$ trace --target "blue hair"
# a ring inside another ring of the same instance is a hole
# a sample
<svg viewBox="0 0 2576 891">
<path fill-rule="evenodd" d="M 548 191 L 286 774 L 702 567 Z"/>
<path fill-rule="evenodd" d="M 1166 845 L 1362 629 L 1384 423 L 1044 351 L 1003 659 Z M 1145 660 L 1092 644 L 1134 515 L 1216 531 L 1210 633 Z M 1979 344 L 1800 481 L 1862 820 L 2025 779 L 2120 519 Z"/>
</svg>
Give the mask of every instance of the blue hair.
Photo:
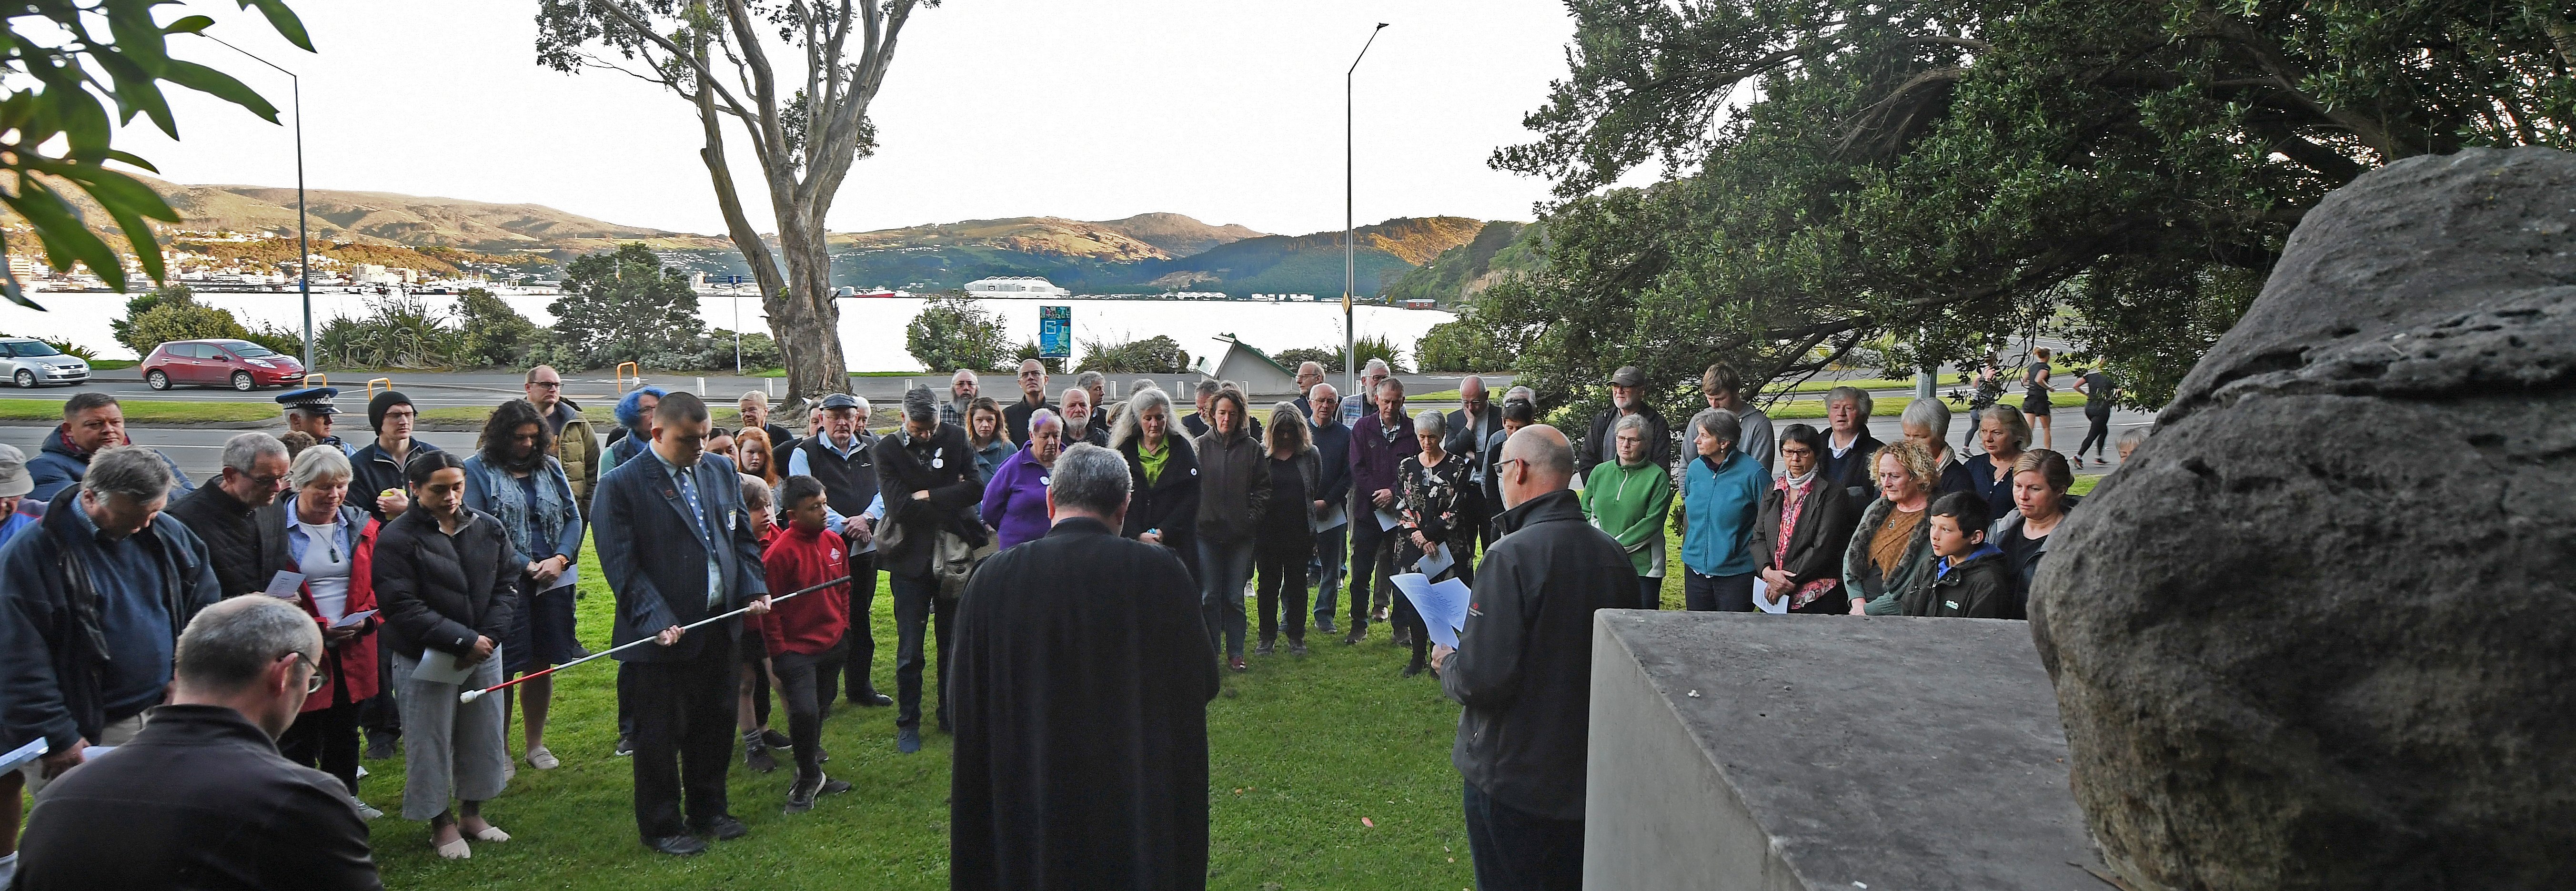
<svg viewBox="0 0 2576 891">
<path fill-rule="evenodd" d="M 613 415 L 620 425 L 632 430 L 643 420 L 642 397 L 649 395 L 657 399 L 667 394 L 667 390 L 657 387 L 646 386 L 629 392 L 622 396 L 614 406 Z"/>
</svg>

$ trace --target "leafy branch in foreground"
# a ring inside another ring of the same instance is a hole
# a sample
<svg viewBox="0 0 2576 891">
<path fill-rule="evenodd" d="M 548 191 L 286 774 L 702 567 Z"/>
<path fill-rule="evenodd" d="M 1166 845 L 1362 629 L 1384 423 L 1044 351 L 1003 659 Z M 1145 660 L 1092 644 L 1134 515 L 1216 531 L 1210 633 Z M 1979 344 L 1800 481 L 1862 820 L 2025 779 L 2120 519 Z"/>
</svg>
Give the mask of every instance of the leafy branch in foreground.
<svg viewBox="0 0 2576 891">
<path fill-rule="evenodd" d="M 0 184 L 0 203 L 30 224 L 52 268 L 67 270 L 79 262 L 119 291 L 128 285 L 124 263 L 65 192 L 83 194 L 110 217 L 145 274 L 156 282 L 166 278 L 159 245 L 148 220 L 178 222 L 181 217 L 141 181 L 102 166 L 111 160 L 156 173 L 149 161 L 114 148 L 106 101 L 114 100 L 121 125 L 141 114 L 174 140 L 180 135 L 161 85 L 165 83 L 214 95 L 275 124 L 278 110 L 238 80 L 212 68 L 169 56 L 170 35 L 201 34 L 215 22 L 205 15 L 186 15 L 164 25 L 155 21 L 153 9 L 178 0 L 25 0 L 0 11 L 0 76 L 16 87 L 0 100 Z M 280 35 L 307 52 L 313 47 L 298 17 L 280 0 L 239 0 L 242 8 L 257 8 Z M 13 274 L 0 268 L 0 290 L 10 301 L 37 309 Z"/>
</svg>

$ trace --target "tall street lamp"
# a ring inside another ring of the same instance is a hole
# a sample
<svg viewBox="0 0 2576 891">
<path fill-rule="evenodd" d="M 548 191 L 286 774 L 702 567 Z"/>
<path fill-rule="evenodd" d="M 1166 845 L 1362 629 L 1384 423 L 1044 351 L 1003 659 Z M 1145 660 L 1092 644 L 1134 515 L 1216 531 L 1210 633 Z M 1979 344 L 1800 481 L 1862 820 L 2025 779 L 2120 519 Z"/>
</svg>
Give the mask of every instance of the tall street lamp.
<svg viewBox="0 0 2576 891">
<path fill-rule="evenodd" d="M 298 281 L 302 304 L 304 346 L 302 360 L 306 372 L 310 374 L 315 369 L 315 352 L 309 279 L 310 247 L 307 224 L 304 164 L 301 139 L 300 80 L 294 73 L 259 56 L 212 35 L 202 35 L 290 77 L 295 122 L 294 131 L 298 211 L 298 234 L 299 238 Z"/>
<path fill-rule="evenodd" d="M 1379 32 L 1390 23 L 1379 22 L 1346 74 L 1346 228 L 1344 241 L 1346 258 L 1346 284 L 1344 296 L 1346 347 L 1345 355 L 1346 377 L 1345 389 L 1357 394 L 1356 379 L 1358 371 L 1355 348 L 1355 312 L 1353 306 L 1355 287 L 1355 230 L 1353 212 L 1353 86 L 1356 68 Z M 1369 402 L 1363 393 L 1362 404 Z"/>
</svg>

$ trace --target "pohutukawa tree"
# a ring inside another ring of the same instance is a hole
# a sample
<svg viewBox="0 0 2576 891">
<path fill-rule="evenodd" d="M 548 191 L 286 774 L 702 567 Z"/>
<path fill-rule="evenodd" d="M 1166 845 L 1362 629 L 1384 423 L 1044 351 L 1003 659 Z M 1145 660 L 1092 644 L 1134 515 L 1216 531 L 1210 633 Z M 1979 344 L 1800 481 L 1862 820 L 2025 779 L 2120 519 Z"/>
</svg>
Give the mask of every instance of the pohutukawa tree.
<svg viewBox="0 0 2576 891">
<path fill-rule="evenodd" d="M 622 72 L 663 86 L 694 109 L 703 137 L 702 157 L 730 238 L 750 265 L 783 355 L 792 396 L 849 390 L 830 285 L 825 218 L 853 163 L 873 151 L 874 133 L 866 111 L 884 83 L 901 31 L 916 6 L 936 6 L 936 0 L 819 0 L 544 0 L 537 15 L 539 62 L 567 74 L 595 68 Z M 775 251 L 745 210 L 727 155 L 727 122 L 737 125 L 769 196 Z"/>
<path fill-rule="evenodd" d="M 1594 399 L 1611 368 L 1635 363 L 1676 386 L 1661 400 L 1695 405 L 1697 372 L 1713 360 L 1733 361 L 1755 382 L 1809 373 L 1875 339 L 1894 338 L 1889 364 L 1904 369 L 1971 357 L 1990 342 L 2059 319 L 2084 354 L 2109 360 L 2135 402 L 2155 405 L 2257 295 L 2291 229 L 2322 195 L 2377 164 L 2472 146 L 2576 145 L 2576 31 L 2565 3 L 2546 0 L 2066 0 L 1568 0 L 1577 21 L 1569 74 L 1526 122 L 1538 140 L 1496 152 L 1494 166 L 1553 180 L 1545 270 L 1488 291 L 1475 317 L 1521 356 L 1518 370 L 1549 399 Z M 1659 163 L 1666 177 L 1647 188 L 1610 188 L 1633 168 Z"/>
</svg>

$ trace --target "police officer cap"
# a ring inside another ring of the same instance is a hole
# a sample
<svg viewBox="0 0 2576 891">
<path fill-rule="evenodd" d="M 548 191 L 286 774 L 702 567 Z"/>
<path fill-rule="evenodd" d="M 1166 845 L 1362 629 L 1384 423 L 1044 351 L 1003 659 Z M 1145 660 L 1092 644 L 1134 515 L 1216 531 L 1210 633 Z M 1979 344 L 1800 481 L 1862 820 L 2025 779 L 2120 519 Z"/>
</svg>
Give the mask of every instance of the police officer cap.
<svg viewBox="0 0 2576 891">
<path fill-rule="evenodd" d="M 336 387 L 323 386 L 286 391 L 276 396 L 274 400 L 288 409 L 320 414 L 339 414 L 334 401 L 339 392 Z"/>
</svg>

